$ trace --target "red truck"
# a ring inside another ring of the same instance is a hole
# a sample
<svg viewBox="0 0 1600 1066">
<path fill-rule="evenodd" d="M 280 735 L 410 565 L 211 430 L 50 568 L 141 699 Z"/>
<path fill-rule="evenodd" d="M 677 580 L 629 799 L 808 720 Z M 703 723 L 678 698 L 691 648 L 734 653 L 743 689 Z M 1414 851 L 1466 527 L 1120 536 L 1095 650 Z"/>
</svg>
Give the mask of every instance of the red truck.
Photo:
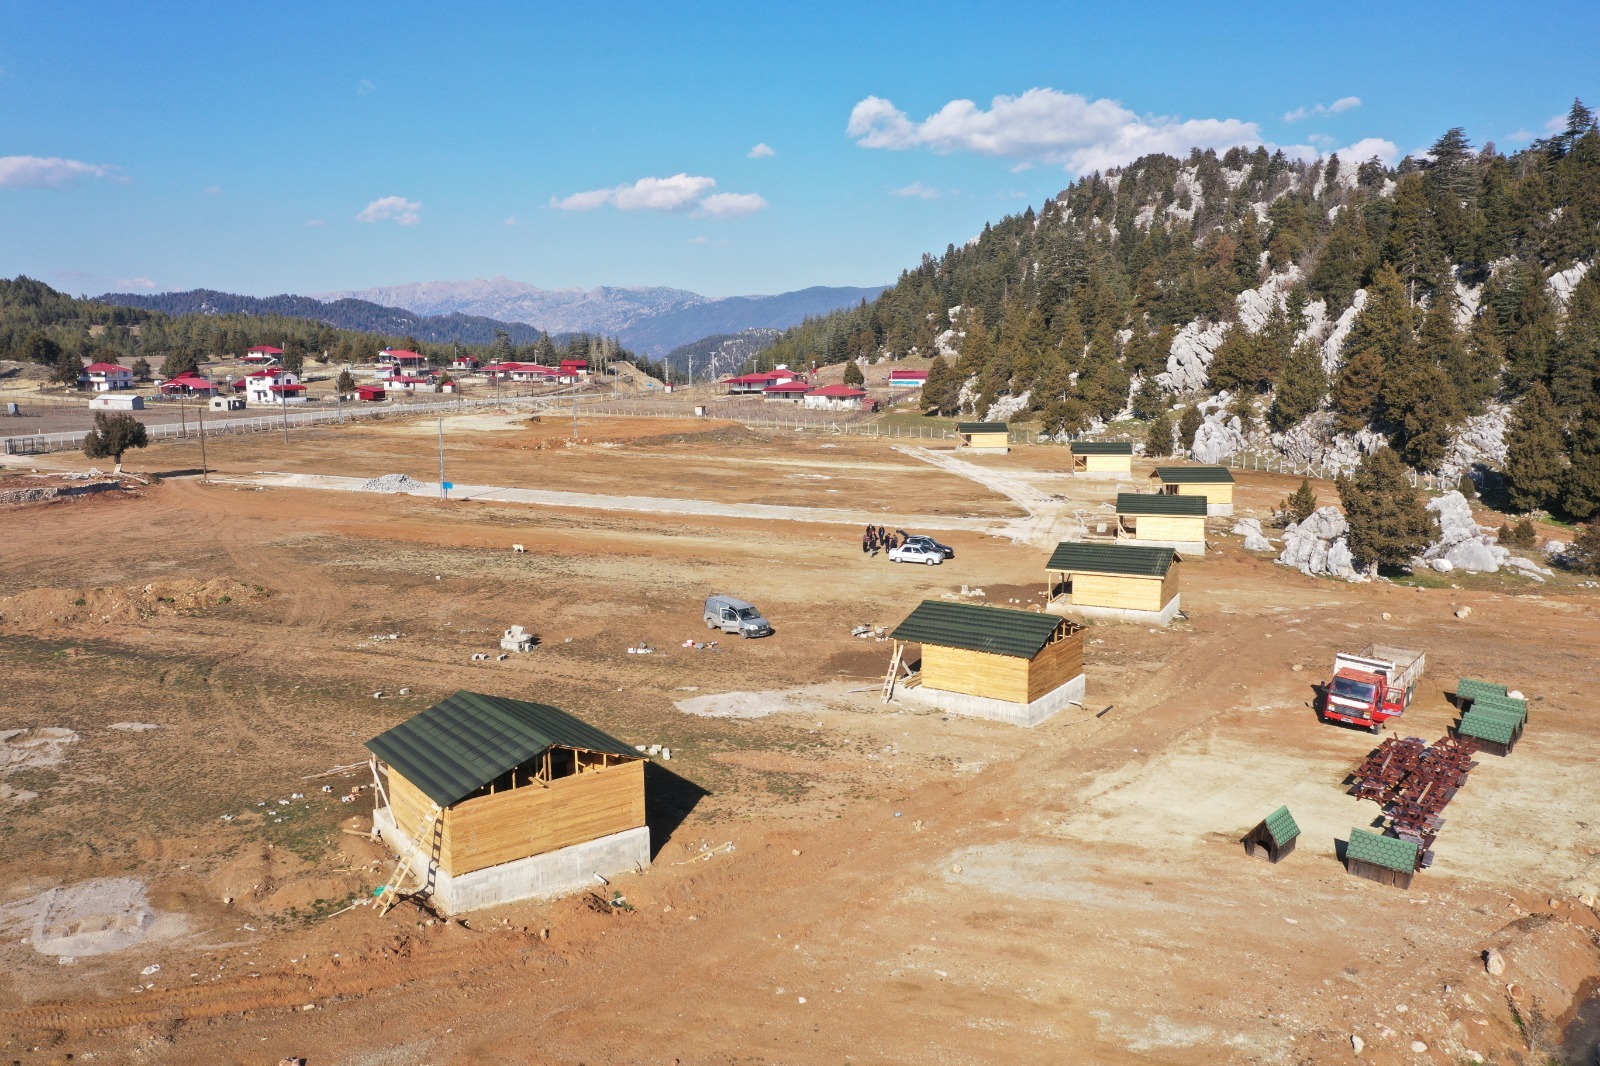
<svg viewBox="0 0 1600 1066">
<path fill-rule="evenodd" d="M 1426 656 L 1423 652 L 1375 644 L 1370 645 L 1359 654 L 1337 653 L 1333 677 L 1325 687 L 1321 716 L 1323 720 L 1357 725 L 1377 734 L 1386 720 L 1403 715 L 1411 700 L 1418 680 L 1424 672 Z"/>
</svg>

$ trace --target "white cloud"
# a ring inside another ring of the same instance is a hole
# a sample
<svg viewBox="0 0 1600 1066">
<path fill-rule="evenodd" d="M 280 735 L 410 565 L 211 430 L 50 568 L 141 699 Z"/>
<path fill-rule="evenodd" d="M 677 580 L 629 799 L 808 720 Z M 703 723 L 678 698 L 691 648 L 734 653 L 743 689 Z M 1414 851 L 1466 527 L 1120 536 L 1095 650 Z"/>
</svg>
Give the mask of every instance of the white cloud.
<svg viewBox="0 0 1600 1066">
<path fill-rule="evenodd" d="M 393 221 L 403 226 L 411 226 L 419 223 L 422 204 L 416 201 L 410 201 L 400 196 L 388 196 L 374 200 L 355 217 L 356 221 L 370 223 Z"/>
<path fill-rule="evenodd" d="M 1328 105 L 1318 104 L 1300 107 L 1284 114 L 1283 121 L 1291 123 L 1299 121 L 1311 116 L 1330 113 L 1336 114 L 1362 106 L 1362 101 L 1359 97 L 1349 96 L 1339 99 Z"/>
<path fill-rule="evenodd" d="M 944 194 L 941 190 L 927 185 L 919 180 L 908 185 L 890 190 L 891 194 L 898 197 L 928 200 L 940 199 Z"/>
<path fill-rule="evenodd" d="M 694 208 L 697 215 L 720 218 L 739 217 L 768 207 L 767 200 L 756 194 L 712 193 L 717 183 L 713 178 L 680 173 L 666 178 L 646 177 L 633 183 L 602 189 L 584 191 L 551 200 L 550 207 L 566 211 L 588 211 L 609 205 L 623 211 L 641 211 L 676 212 Z"/>
<path fill-rule="evenodd" d="M 503 226 L 512 227 L 518 225 L 518 220 L 515 215 L 509 215 L 503 222 Z"/>
<path fill-rule="evenodd" d="M 159 287 L 155 281 L 147 277 L 140 276 L 131 278 L 119 279 L 115 282 L 115 287 L 120 291 L 143 290 L 154 290 Z"/>
<path fill-rule="evenodd" d="M 1031 88 L 1019 96 L 995 96 L 988 111 L 969 100 L 954 100 L 918 124 L 887 100 L 872 95 L 853 107 L 846 131 L 863 147 L 902 150 L 923 146 L 941 154 L 964 151 L 983 155 L 1058 164 L 1073 172 L 1107 168 L 1157 151 L 1183 156 L 1193 147 L 1222 149 L 1263 143 L 1258 124 L 1234 119 L 1182 119 L 1160 116 L 1141 117 L 1111 99 L 1094 100 L 1048 88 Z"/>
<path fill-rule="evenodd" d="M 202 191 L 208 195 L 218 195 L 222 192 L 220 185 L 214 184 L 207 187 Z"/>
<path fill-rule="evenodd" d="M 718 218 L 731 218 L 740 217 L 758 212 L 769 206 L 767 201 L 758 194 L 718 193 L 707 197 L 701 201 L 697 215 Z"/>
<path fill-rule="evenodd" d="M 710 238 L 702 235 L 691 238 L 686 241 L 687 244 L 694 245 L 707 245 L 711 243 Z"/>
<path fill-rule="evenodd" d="M 323 220 L 314 218 L 307 221 L 305 225 L 309 228 L 325 227 L 325 221 Z"/>
<path fill-rule="evenodd" d="M 1307 135 L 1307 140 L 1316 145 L 1329 145 L 1335 143 L 1335 138 L 1330 135 L 1314 133 Z"/>
<path fill-rule="evenodd" d="M 1356 142 L 1351 145 L 1338 149 L 1337 153 L 1343 161 L 1364 162 L 1375 156 L 1387 165 L 1394 166 L 1401 157 L 1400 151 L 1395 143 L 1386 139 L 1370 137 Z"/>
<path fill-rule="evenodd" d="M 1531 142 L 1534 138 L 1535 134 L 1525 128 L 1520 128 L 1516 131 L 1508 135 L 1503 139 L 1508 143 L 1515 144 Z"/>
<path fill-rule="evenodd" d="M 1552 134 L 1559 133 L 1564 133 L 1568 122 L 1568 114 L 1559 114 L 1547 120 L 1544 126 L 1545 131 Z"/>
<path fill-rule="evenodd" d="M 91 164 L 75 160 L 53 157 L 21 156 L 0 156 L 0 188 L 59 188 L 85 177 L 118 179 L 117 168 L 109 165 Z"/>
<path fill-rule="evenodd" d="M 368 79 L 360 79 L 356 86 L 356 91 L 358 95 L 368 95 L 377 91 L 377 85 L 372 81 Z"/>
<path fill-rule="evenodd" d="M 747 158 L 769 158 L 776 155 L 775 149 L 764 143 L 757 143 L 747 154 Z"/>
</svg>

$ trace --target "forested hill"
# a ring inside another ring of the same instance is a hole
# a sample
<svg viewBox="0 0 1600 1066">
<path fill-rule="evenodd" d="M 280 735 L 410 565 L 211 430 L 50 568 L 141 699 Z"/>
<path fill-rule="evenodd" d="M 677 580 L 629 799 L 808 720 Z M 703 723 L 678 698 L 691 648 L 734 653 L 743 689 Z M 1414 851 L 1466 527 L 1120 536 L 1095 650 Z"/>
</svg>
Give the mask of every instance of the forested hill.
<svg viewBox="0 0 1600 1066">
<path fill-rule="evenodd" d="M 171 315 L 197 314 L 202 315 L 235 314 L 258 316 L 269 315 L 306 319 L 342 329 L 389 335 L 411 336 L 423 341 L 445 344 L 456 342 L 471 345 L 492 343 L 498 332 L 505 332 L 514 344 L 527 345 L 539 340 L 540 329 L 523 323 L 505 322 L 486 317 L 459 313 L 428 315 L 351 298 L 325 302 L 309 297 L 286 294 L 261 298 L 201 289 L 184 292 L 152 294 L 109 293 L 96 298 L 99 303 L 161 311 Z"/>
<path fill-rule="evenodd" d="M 795 365 L 942 351 L 950 368 L 936 364 L 925 396 L 932 407 L 993 417 L 1034 411 L 1051 431 L 1075 432 L 1118 416 L 1162 420 L 1173 404 L 1197 404 L 1221 392 L 1226 405 L 1203 405 L 1235 442 L 1201 434 L 1220 448 L 1264 441 L 1283 448 L 1312 436 L 1328 447 L 1388 440 L 1418 469 L 1448 467 L 1457 441 L 1472 420 L 1518 404 L 1566 437 L 1562 468 L 1584 462 L 1599 468 L 1600 278 L 1588 270 L 1600 248 L 1600 135 L 1593 113 L 1575 101 L 1564 130 L 1509 156 L 1452 128 L 1425 155 L 1389 168 L 1376 159 L 1295 161 L 1264 149 L 1147 156 L 1122 169 L 1084 176 L 1041 208 L 1002 219 L 962 246 L 924 257 L 873 303 L 812 319 L 788 331 L 759 361 Z"/>
</svg>

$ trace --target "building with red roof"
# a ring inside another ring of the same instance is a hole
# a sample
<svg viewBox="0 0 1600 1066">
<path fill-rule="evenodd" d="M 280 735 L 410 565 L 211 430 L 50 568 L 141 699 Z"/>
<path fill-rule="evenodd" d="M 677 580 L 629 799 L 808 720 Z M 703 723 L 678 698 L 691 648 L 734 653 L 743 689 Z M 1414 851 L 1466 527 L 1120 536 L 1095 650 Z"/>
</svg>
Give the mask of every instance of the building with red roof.
<svg viewBox="0 0 1600 1066">
<path fill-rule="evenodd" d="M 250 405 L 266 405 L 273 406 L 306 402 L 306 388 L 295 374 L 278 368 L 253 372 L 244 378 L 246 398 Z"/>
<path fill-rule="evenodd" d="M 803 399 L 804 406 L 809 409 L 830 410 L 861 410 L 865 405 L 867 394 L 865 390 L 842 384 L 830 384 L 813 389 L 806 393 Z"/>
<path fill-rule="evenodd" d="M 795 380 L 767 386 L 762 393 L 764 399 L 801 403 L 807 393 L 815 387 L 806 381 Z"/>
<path fill-rule="evenodd" d="M 172 396 L 187 395 L 208 395 L 216 390 L 216 386 L 210 381 L 191 371 L 163 382 L 159 386 L 159 391 L 164 395 Z"/>
<path fill-rule="evenodd" d="M 130 369 L 114 363 L 96 362 L 84 368 L 78 379 L 80 387 L 86 387 L 96 392 L 103 392 L 135 388 L 134 375 Z"/>
<path fill-rule="evenodd" d="M 396 349 L 384 349 L 377 356 L 377 363 L 405 367 L 419 367 L 427 362 L 426 357 L 413 351 Z"/>
<path fill-rule="evenodd" d="M 747 374 L 725 379 L 723 384 L 727 385 L 729 394 L 740 395 L 763 394 L 768 387 L 797 380 L 799 375 L 786 369 L 778 369 L 769 371 Z"/>
<path fill-rule="evenodd" d="M 271 363 L 280 360 L 284 353 L 283 349 L 268 345 L 257 345 L 247 349 L 241 358 L 243 362 L 259 364 Z"/>
<path fill-rule="evenodd" d="M 929 373 L 927 369 L 901 368 L 897 368 L 889 370 L 888 384 L 891 388 L 900 387 L 909 387 L 922 388 L 926 383 Z"/>
</svg>

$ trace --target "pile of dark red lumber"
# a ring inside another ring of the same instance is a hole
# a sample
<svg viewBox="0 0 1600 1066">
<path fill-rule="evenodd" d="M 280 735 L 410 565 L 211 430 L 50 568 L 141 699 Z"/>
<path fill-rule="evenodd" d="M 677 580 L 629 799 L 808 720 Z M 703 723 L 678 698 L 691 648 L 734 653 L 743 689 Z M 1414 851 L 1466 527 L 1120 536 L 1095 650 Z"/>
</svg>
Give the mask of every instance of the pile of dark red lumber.
<svg viewBox="0 0 1600 1066">
<path fill-rule="evenodd" d="M 1431 861 L 1430 849 L 1444 823 L 1441 813 L 1465 783 L 1471 770 L 1479 764 L 1472 757 L 1477 751 L 1472 739 L 1447 736 L 1430 746 L 1420 738 L 1386 738 L 1353 773 L 1352 795 L 1377 802 L 1382 808 L 1393 836 L 1419 844 L 1419 867 Z"/>
</svg>

